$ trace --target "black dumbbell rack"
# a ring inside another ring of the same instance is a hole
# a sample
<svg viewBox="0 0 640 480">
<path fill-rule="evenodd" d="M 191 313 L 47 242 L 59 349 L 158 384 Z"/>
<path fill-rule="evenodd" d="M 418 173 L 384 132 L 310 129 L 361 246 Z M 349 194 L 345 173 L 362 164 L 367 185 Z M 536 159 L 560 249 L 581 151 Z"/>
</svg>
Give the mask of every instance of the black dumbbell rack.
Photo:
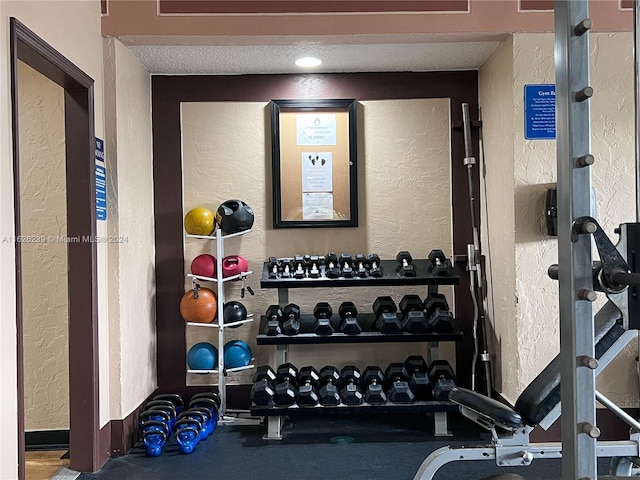
<svg viewBox="0 0 640 480">
<path fill-rule="evenodd" d="M 454 412 L 458 410 L 458 406 L 452 402 L 446 401 L 416 401 L 414 402 L 405 404 L 388 402 L 384 404 L 379 404 L 373 405 L 365 403 L 358 405 L 349 405 L 341 404 L 334 406 L 325 406 L 319 405 L 311 407 L 301 407 L 297 405 L 286 407 L 277 406 L 269 407 L 261 407 L 252 405 L 251 410 L 252 415 L 265 416 L 294 416 L 334 414 L 395 414 L 449 412 Z"/>
<path fill-rule="evenodd" d="M 363 330 L 359 335 L 348 335 L 340 332 L 341 317 L 337 314 L 332 315 L 330 321 L 334 331 L 333 335 L 319 336 L 314 331 L 315 317 L 311 314 L 303 314 L 300 318 L 301 330 L 299 334 L 291 336 L 284 335 L 268 336 L 264 334 L 257 334 L 257 345 L 300 344 L 316 344 L 320 343 L 329 344 L 382 343 L 425 342 L 461 341 L 464 334 L 458 330 L 453 330 L 449 332 L 412 333 L 404 332 L 400 334 L 382 334 L 375 327 L 376 316 L 372 313 L 359 313 L 357 317 L 359 323 Z M 267 320 L 266 316 L 261 316 L 259 331 L 264 331 Z"/>
<path fill-rule="evenodd" d="M 398 269 L 399 263 L 395 260 L 381 260 L 380 265 L 384 274 L 380 277 L 329 278 L 324 275 L 325 267 L 321 264 L 319 278 L 269 278 L 268 262 L 264 262 L 261 280 L 261 288 L 278 288 L 278 303 L 283 308 L 289 301 L 288 288 L 309 288 L 411 286 L 427 286 L 430 293 L 436 293 L 439 285 L 458 285 L 460 280 L 459 272 L 446 276 L 433 275 L 429 270 L 431 263 L 426 259 L 414 259 L 412 263 L 415 269 L 416 276 L 408 277 L 401 275 Z M 257 335 L 257 345 L 276 345 L 276 361 L 280 364 L 287 362 L 288 346 L 298 344 L 344 344 L 398 342 L 423 342 L 431 344 L 443 341 L 462 341 L 463 333 L 457 330 L 443 333 L 433 333 L 384 335 L 375 329 L 375 317 L 373 313 L 359 313 L 358 320 L 363 329 L 360 335 L 348 335 L 340 333 L 324 336 L 317 335 L 313 332 L 314 316 L 306 313 L 301 316 L 301 333 L 294 336 L 281 335 L 269 336 L 262 334 Z M 382 405 L 373 405 L 365 404 L 353 406 L 346 405 L 330 406 L 300 407 L 296 405 L 289 407 L 251 407 L 252 415 L 267 417 L 268 432 L 264 439 L 281 439 L 282 417 L 294 415 L 356 413 L 433 413 L 435 422 L 434 435 L 449 435 L 447 424 L 447 412 L 457 411 L 457 406 L 449 401 L 418 401 L 408 404 L 387 403 Z M 336 314 L 331 317 L 331 323 L 336 332 L 340 332 L 339 323 L 341 318 Z M 264 331 L 266 317 L 262 316 L 260 324 L 260 332 Z"/>
<path fill-rule="evenodd" d="M 264 263 L 261 280 L 261 288 L 308 288 L 321 287 L 325 288 L 338 287 L 376 286 L 423 285 L 458 285 L 460 277 L 458 274 L 447 276 L 440 276 L 432 274 L 429 270 L 431 263 L 426 259 L 413 259 L 412 264 L 415 268 L 416 277 L 406 277 L 401 275 L 398 270 L 399 263 L 394 260 L 381 260 L 380 265 L 383 271 L 383 276 L 377 277 L 329 278 L 325 276 L 325 265 L 319 266 L 320 274 L 319 278 L 307 278 L 297 279 L 292 277 L 284 278 L 269 278 L 269 272 L 268 263 Z"/>
</svg>

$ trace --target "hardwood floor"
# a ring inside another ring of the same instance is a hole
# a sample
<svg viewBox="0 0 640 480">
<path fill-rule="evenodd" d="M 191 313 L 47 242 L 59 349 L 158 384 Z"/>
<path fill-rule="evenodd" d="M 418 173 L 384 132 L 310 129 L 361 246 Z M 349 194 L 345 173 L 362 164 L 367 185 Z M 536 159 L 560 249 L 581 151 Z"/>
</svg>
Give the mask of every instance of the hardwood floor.
<svg viewBox="0 0 640 480">
<path fill-rule="evenodd" d="M 65 455 L 68 450 L 52 450 L 50 451 L 30 451 L 26 452 L 25 462 L 26 472 L 26 480 L 48 480 L 52 478 L 61 470 L 69 467 L 69 458 L 62 459 L 61 457 Z"/>
</svg>

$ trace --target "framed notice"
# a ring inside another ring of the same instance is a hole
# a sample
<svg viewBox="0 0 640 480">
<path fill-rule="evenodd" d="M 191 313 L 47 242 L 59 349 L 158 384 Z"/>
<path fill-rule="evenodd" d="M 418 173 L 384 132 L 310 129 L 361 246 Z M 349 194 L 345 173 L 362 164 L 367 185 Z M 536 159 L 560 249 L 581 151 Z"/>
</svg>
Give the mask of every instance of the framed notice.
<svg viewBox="0 0 640 480">
<path fill-rule="evenodd" d="M 353 98 L 332 100 L 271 100 L 271 112 L 273 222 L 274 228 L 329 227 L 354 227 L 358 226 L 357 209 L 357 193 L 356 102 Z"/>
</svg>

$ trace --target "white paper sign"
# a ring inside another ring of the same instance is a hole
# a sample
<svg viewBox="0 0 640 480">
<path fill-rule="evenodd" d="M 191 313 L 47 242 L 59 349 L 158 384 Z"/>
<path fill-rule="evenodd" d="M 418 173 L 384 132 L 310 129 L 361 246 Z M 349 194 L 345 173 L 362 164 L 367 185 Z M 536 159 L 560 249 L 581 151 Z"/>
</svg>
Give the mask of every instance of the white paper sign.
<svg viewBox="0 0 640 480">
<path fill-rule="evenodd" d="M 333 193 L 303 193 L 302 205 L 303 213 L 303 220 L 329 220 L 333 219 Z"/>
<path fill-rule="evenodd" d="M 332 185 L 332 152 L 304 152 L 301 154 L 302 170 L 302 192 L 330 192 L 333 190 Z"/>
<path fill-rule="evenodd" d="M 300 113 L 296 115 L 297 145 L 336 145 L 336 114 L 330 114 Z"/>
</svg>

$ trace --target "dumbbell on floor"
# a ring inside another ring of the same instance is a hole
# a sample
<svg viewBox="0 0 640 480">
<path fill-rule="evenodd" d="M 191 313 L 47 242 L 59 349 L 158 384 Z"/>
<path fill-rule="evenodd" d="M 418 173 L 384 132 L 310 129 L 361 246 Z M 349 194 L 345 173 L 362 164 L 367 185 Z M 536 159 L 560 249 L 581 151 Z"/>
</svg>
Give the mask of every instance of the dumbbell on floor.
<svg viewBox="0 0 640 480">
<path fill-rule="evenodd" d="M 340 327 L 341 332 L 350 335 L 356 335 L 361 333 L 362 329 L 357 319 L 358 311 L 354 303 L 352 302 L 342 302 L 339 308 L 339 314 L 341 318 Z"/>
<path fill-rule="evenodd" d="M 359 387 L 359 383 L 361 378 L 361 373 L 359 369 L 351 364 L 342 368 L 340 375 L 343 387 L 341 391 L 341 398 L 343 403 L 347 405 L 358 405 L 362 403 L 364 398 L 362 392 Z"/>
<path fill-rule="evenodd" d="M 410 333 L 425 333 L 429 330 L 427 320 L 423 311 L 424 306 L 422 301 L 418 295 L 404 295 L 400 302 L 400 309 L 403 315 L 403 320 L 402 324 L 404 330 Z"/>
<path fill-rule="evenodd" d="M 402 333 L 402 323 L 398 317 L 396 304 L 390 296 L 381 296 L 376 298 L 373 305 L 373 310 L 376 317 L 376 327 L 382 334 L 398 334 Z"/>
<path fill-rule="evenodd" d="M 414 394 L 416 400 L 428 400 L 431 394 L 431 383 L 427 373 L 428 371 L 428 365 L 422 356 L 417 355 L 413 355 L 407 357 L 404 363 L 405 369 L 410 377 L 409 382 L 409 387 Z"/>
<path fill-rule="evenodd" d="M 340 394 L 339 390 L 340 384 L 340 374 L 336 367 L 332 366 L 325 366 L 320 371 L 320 381 L 322 386 L 319 391 L 319 401 L 324 406 L 334 406 L 340 404 Z"/>
<path fill-rule="evenodd" d="M 400 251 L 396 256 L 396 260 L 399 264 L 398 269 L 397 268 L 399 274 L 406 277 L 415 277 L 416 275 L 415 267 L 412 263 L 412 257 L 409 251 Z"/>
<path fill-rule="evenodd" d="M 385 378 L 384 374 L 379 366 L 368 366 L 364 371 L 362 378 L 362 383 L 368 386 L 364 395 L 364 401 L 370 404 L 382 404 L 387 402 L 387 397 L 384 391 L 384 386 Z"/>
<path fill-rule="evenodd" d="M 331 306 L 326 302 L 318 302 L 314 308 L 314 316 L 316 319 L 314 326 L 314 332 L 318 335 L 324 335 L 322 336 L 331 335 L 334 333 L 334 329 L 332 325 L 330 320 L 333 313 Z"/>
<path fill-rule="evenodd" d="M 415 396 L 408 384 L 409 376 L 403 363 L 399 362 L 394 362 L 389 364 L 385 372 L 386 380 L 388 384 L 387 395 L 389 401 L 396 403 L 409 403 L 414 402 Z"/>
<path fill-rule="evenodd" d="M 445 296 L 443 294 L 435 293 L 430 293 L 424 302 L 424 306 L 430 329 L 435 332 L 448 332 L 454 330 L 453 316 L 449 310 L 449 306 Z"/>
<path fill-rule="evenodd" d="M 432 395 L 435 400 L 445 401 L 449 399 L 449 394 L 456 386 L 455 374 L 449 362 L 445 360 L 434 360 L 429 366 L 428 375 L 432 385 Z"/>
</svg>

